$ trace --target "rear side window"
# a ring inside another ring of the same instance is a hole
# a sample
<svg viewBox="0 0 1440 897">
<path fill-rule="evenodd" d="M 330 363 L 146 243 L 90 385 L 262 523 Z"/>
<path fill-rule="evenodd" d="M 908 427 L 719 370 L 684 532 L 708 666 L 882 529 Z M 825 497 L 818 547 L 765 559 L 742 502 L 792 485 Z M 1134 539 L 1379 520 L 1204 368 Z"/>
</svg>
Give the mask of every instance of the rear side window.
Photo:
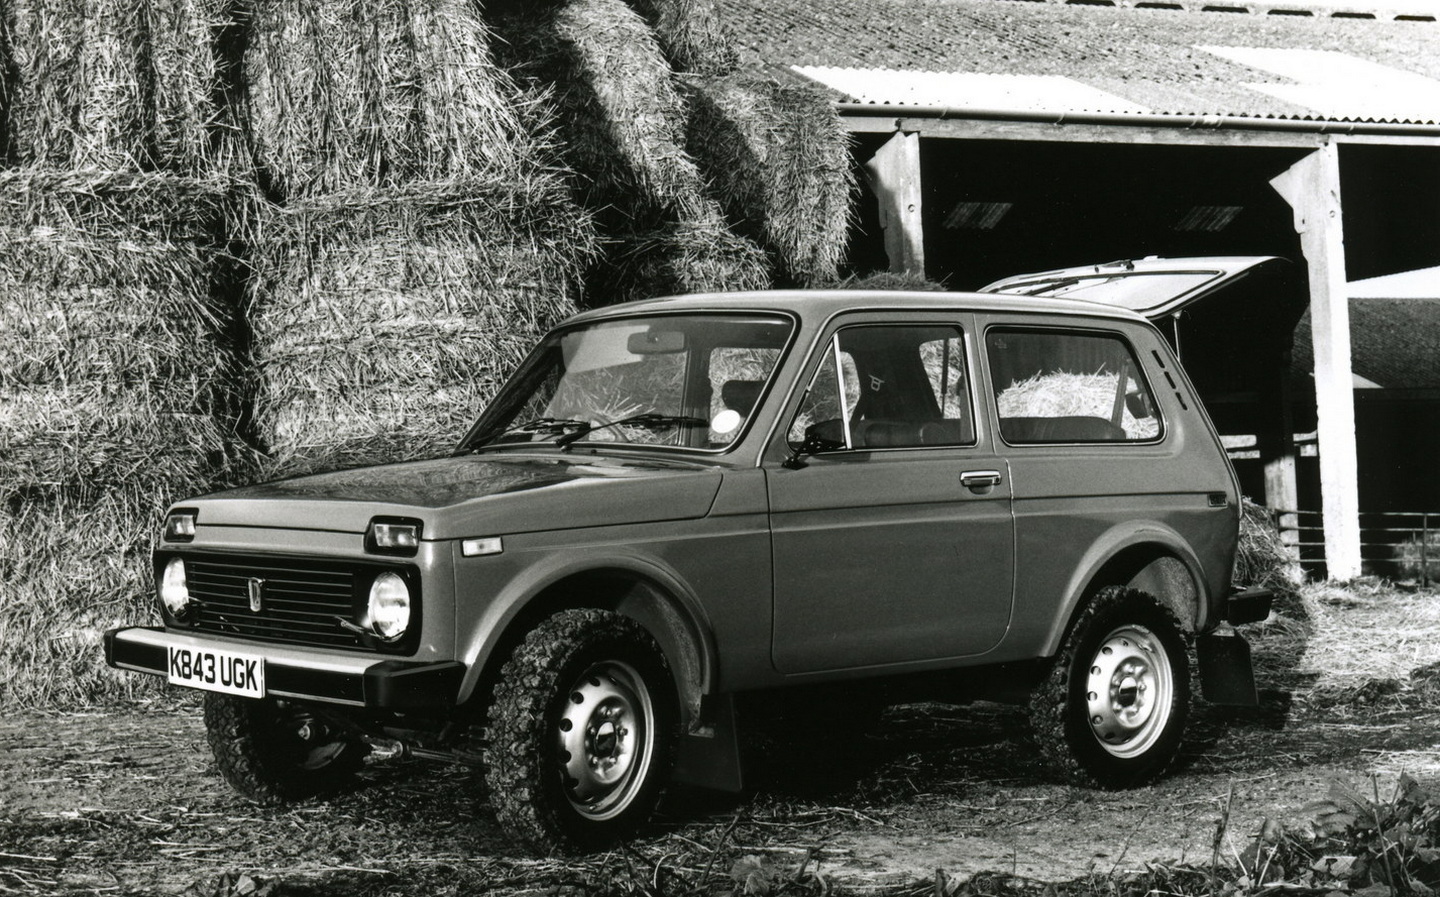
<svg viewBox="0 0 1440 897">
<path fill-rule="evenodd" d="M 986 347 L 1002 439 L 1009 444 L 1151 442 L 1163 432 L 1156 405 L 1130 345 L 1118 334 L 996 328 L 987 332 Z"/>
</svg>

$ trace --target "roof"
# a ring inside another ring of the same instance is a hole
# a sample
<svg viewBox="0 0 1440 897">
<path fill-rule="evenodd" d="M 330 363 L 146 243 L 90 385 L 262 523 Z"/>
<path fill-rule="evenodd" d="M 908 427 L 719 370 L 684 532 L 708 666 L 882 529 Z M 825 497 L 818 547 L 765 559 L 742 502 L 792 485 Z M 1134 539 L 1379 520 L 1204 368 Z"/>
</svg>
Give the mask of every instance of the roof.
<svg viewBox="0 0 1440 897">
<path fill-rule="evenodd" d="M 1440 389 L 1440 299 L 1351 299 L 1349 303 L 1352 364 L 1352 372 L 1370 385 L 1392 389 Z M 1297 371 L 1313 370 L 1313 354 L 1310 318 L 1308 311 L 1295 331 L 1293 368 Z"/>
<path fill-rule="evenodd" d="M 1440 124 L 1440 3 L 1430 0 L 918 0 L 717 0 L 749 64 L 786 68 L 829 87 L 841 101 L 890 106 L 1077 114 L 1209 116 Z"/>
<path fill-rule="evenodd" d="M 1143 317 L 1129 310 L 1080 300 L 1014 296 L 1001 294 L 926 291 L 854 290 L 777 290 L 770 291 L 696 294 L 626 302 L 583 313 L 570 320 L 588 322 L 600 319 L 638 315 L 684 312 L 789 312 L 814 320 L 824 320 L 841 312 L 864 309 L 957 310 L 985 312 L 1054 314 L 1123 319 L 1129 321 L 1145 321 Z"/>
<path fill-rule="evenodd" d="M 1440 301 L 1440 266 L 1419 269 L 1353 281 L 1348 284 L 1348 291 L 1351 299 L 1431 299 Z"/>
</svg>

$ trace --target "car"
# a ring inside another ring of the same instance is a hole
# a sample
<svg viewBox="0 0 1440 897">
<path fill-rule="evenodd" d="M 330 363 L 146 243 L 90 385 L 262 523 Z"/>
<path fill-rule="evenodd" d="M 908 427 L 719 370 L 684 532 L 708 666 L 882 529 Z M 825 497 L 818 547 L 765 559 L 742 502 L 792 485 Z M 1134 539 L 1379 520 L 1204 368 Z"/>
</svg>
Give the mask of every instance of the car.
<svg viewBox="0 0 1440 897">
<path fill-rule="evenodd" d="M 1231 588 L 1241 504 L 1234 473 L 1205 411 L 1160 332 L 1135 312 L 1082 301 L 1007 295 L 833 290 L 694 295 L 629 303 L 579 314 L 543 338 L 448 456 L 292 478 L 185 500 L 169 508 L 153 559 L 162 626 L 120 628 L 104 636 L 108 664 L 202 692 L 207 736 L 220 772 L 238 791 L 262 803 L 289 802 L 346 785 L 368 757 L 405 754 L 479 764 L 503 827 L 539 851 L 591 851 L 633 834 L 671 781 L 734 790 L 745 785 L 738 733 L 757 716 L 748 707 L 825 705 L 858 727 L 882 699 L 1002 700 L 1027 705 L 1039 751 L 1065 779 L 1111 789 L 1153 782 L 1175 759 L 1192 700 L 1192 645 L 1205 698 L 1221 704 L 1256 700 L 1248 647 L 1233 626 L 1265 617 L 1270 593 Z"/>
</svg>

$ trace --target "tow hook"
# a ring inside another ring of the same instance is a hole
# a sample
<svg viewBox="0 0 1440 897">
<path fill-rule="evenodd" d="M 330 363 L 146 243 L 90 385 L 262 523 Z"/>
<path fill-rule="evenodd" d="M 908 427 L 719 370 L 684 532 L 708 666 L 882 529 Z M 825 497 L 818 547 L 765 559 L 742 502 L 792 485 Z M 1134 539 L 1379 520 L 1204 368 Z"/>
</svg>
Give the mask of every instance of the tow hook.
<svg viewBox="0 0 1440 897">
<path fill-rule="evenodd" d="M 365 757 L 365 765 L 376 765 L 396 760 L 410 759 L 412 752 L 408 746 L 400 740 L 369 735 L 361 735 L 362 741 L 368 746 L 369 750 Z"/>
</svg>

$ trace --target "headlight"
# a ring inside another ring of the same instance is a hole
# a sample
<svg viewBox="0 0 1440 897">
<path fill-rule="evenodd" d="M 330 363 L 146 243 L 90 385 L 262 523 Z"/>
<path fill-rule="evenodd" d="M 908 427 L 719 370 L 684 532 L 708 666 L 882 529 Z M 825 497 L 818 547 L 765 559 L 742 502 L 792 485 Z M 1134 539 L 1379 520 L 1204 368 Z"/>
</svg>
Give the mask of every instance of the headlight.
<svg viewBox="0 0 1440 897">
<path fill-rule="evenodd" d="M 411 612 L 411 597 L 409 587 L 401 576 L 393 572 L 385 572 L 378 575 L 371 586 L 367 610 L 368 626 L 383 641 L 394 641 L 403 636 L 409 625 Z"/>
<path fill-rule="evenodd" d="M 159 588 L 159 597 L 169 614 L 177 618 L 184 618 L 191 602 L 184 562 L 179 558 L 172 558 L 166 565 L 163 571 Z"/>
<path fill-rule="evenodd" d="M 189 542 L 193 540 L 196 534 L 197 511 L 191 509 L 180 509 L 170 513 L 166 518 L 163 531 L 163 540 L 169 542 Z"/>
</svg>

